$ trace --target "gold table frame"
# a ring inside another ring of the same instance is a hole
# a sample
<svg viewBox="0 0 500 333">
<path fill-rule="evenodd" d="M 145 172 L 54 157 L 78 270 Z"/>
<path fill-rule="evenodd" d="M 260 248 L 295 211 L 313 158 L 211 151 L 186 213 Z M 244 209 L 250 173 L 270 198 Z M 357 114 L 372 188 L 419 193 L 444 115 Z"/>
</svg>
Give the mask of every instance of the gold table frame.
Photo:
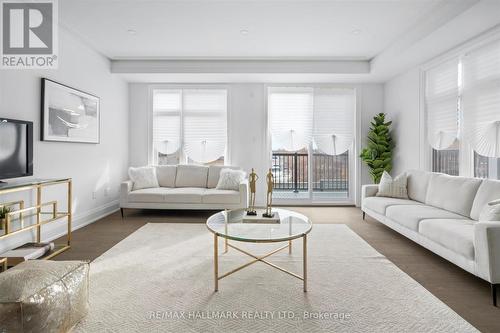
<svg viewBox="0 0 500 333">
<path fill-rule="evenodd" d="M 218 293 L 219 287 L 219 281 L 245 268 L 258 262 L 261 262 L 298 279 L 303 281 L 303 291 L 307 293 L 307 235 L 312 229 L 312 225 L 307 232 L 290 237 L 284 238 L 264 240 L 252 240 L 236 239 L 231 237 L 214 231 L 208 228 L 214 235 L 214 291 Z M 264 260 L 270 256 L 283 250 L 288 249 L 290 255 L 292 252 L 292 240 L 302 238 L 303 246 L 303 275 L 301 276 L 266 260 Z M 234 249 L 254 259 L 229 271 L 220 275 L 219 272 L 219 237 L 224 239 L 224 253 L 227 253 L 229 248 Z M 255 243 L 278 243 L 287 242 L 287 244 L 263 255 L 258 256 L 229 243 L 229 239 L 240 242 Z"/>
<path fill-rule="evenodd" d="M 66 218 L 67 221 L 66 243 L 56 244 L 54 249 L 38 259 L 43 259 L 47 260 L 71 248 L 72 216 L 72 178 L 60 178 L 62 179 L 40 180 L 28 181 L 24 183 L 15 184 L 14 186 L 5 188 L 0 188 L 0 195 L 27 191 L 25 192 L 35 191 L 35 205 L 26 208 L 24 200 L 20 200 L 8 202 L 0 202 L 0 207 L 7 207 L 18 206 L 18 210 L 13 210 L 6 214 L 4 228 L 4 233 L 0 235 L 0 240 L 31 230 L 35 230 L 35 241 L 38 243 L 42 241 L 42 226 Z M 67 203 L 66 211 L 58 211 L 60 206 L 57 201 L 42 202 L 42 190 L 47 187 L 57 185 L 67 185 L 66 193 Z M 11 231 L 11 224 L 15 218 L 20 221 L 20 228 Z M 24 220 L 29 217 L 36 217 L 36 223 L 25 225 Z M 0 260 L 0 264 L 7 268 L 9 259 L 5 258 L 5 261 Z M 45 211 L 46 207 L 52 208 L 48 211 Z M 49 218 L 43 219 L 46 215 Z"/>
</svg>

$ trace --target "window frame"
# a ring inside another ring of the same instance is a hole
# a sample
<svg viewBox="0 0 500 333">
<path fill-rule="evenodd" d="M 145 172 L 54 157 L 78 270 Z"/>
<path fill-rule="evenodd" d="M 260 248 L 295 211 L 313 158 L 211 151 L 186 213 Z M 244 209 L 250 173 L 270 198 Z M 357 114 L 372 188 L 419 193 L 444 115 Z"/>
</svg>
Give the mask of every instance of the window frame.
<svg viewBox="0 0 500 333">
<path fill-rule="evenodd" d="M 148 123 L 147 135 L 148 141 L 147 147 L 148 155 L 148 165 L 157 165 L 158 160 L 154 153 L 154 92 L 157 90 L 181 90 L 181 107 L 179 111 L 180 117 L 180 132 L 179 164 L 201 164 L 194 162 L 190 162 L 188 157 L 184 151 L 184 132 L 183 99 L 182 94 L 183 90 L 195 89 L 220 90 L 226 90 L 226 148 L 223 156 L 224 158 L 224 165 L 231 165 L 230 152 L 231 151 L 229 139 L 230 135 L 230 104 L 230 89 L 227 85 L 215 84 L 152 84 L 148 86 L 148 99 L 147 103 Z M 202 165 L 208 165 L 211 163 L 202 163 Z"/>
</svg>

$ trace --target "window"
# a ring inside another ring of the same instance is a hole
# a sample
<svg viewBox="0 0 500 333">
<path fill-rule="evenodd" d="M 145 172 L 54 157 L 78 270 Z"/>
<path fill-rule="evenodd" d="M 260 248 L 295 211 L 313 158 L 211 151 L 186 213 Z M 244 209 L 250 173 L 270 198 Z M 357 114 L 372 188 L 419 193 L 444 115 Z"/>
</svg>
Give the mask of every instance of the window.
<svg viewBox="0 0 500 333">
<path fill-rule="evenodd" d="M 500 180 L 500 158 L 491 158 L 483 156 L 477 153 L 474 153 L 474 176 L 481 178 L 487 178 Z"/>
<path fill-rule="evenodd" d="M 274 197 L 278 199 L 301 200 L 309 200 L 315 202 L 323 202 L 349 198 L 349 150 L 353 147 L 354 137 L 355 91 L 351 89 L 343 89 L 300 87 L 274 87 L 269 89 L 268 104 L 270 119 L 270 128 L 272 136 L 272 169 L 275 179 L 275 188 Z"/>
<path fill-rule="evenodd" d="M 473 48 L 460 56 L 452 60 L 427 70 L 425 74 L 425 105 L 427 120 L 428 141 L 432 149 L 432 170 L 455 175 L 459 175 L 459 161 L 465 162 L 464 175 L 471 176 L 499 179 L 500 135 L 500 40 L 477 48 Z M 469 166 L 473 158 L 473 171 Z"/>
<path fill-rule="evenodd" d="M 499 179 L 500 135 L 500 41 L 469 52 L 463 58 L 463 105 L 464 133 L 474 151 L 474 173 L 476 177 Z"/>
<path fill-rule="evenodd" d="M 459 157 L 458 144 L 459 122 L 459 107 L 460 103 L 459 90 L 459 62 L 457 58 L 444 64 L 434 67 L 426 72 L 425 99 L 425 103 L 427 119 L 427 131 L 428 141 L 432 149 L 432 171 L 446 173 L 452 175 L 458 175 L 459 171 Z"/>
<path fill-rule="evenodd" d="M 154 89 L 153 94 L 153 164 L 162 164 L 193 163 L 214 164 L 224 164 L 224 158 L 227 140 L 227 91 L 223 89 L 206 89 Z"/>
<path fill-rule="evenodd" d="M 313 118 L 313 90 L 310 88 L 271 88 L 269 96 L 269 106 L 271 122 L 272 144 L 274 150 L 297 151 L 308 147 L 312 140 Z"/>
<path fill-rule="evenodd" d="M 438 172 L 443 173 L 455 176 L 459 176 L 459 149 L 450 149 L 440 150 L 432 149 L 432 172 Z"/>
</svg>

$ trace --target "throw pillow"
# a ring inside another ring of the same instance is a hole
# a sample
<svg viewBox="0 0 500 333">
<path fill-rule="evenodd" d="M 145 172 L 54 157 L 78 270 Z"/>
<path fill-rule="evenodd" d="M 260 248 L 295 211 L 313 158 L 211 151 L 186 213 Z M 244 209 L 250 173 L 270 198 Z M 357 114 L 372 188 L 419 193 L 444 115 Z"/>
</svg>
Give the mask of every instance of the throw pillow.
<svg viewBox="0 0 500 333">
<path fill-rule="evenodd" d="M 406 173 L 401 174 L 393 179 L 386 171 L 384 171 L 380 181 L 379 186 L 378 192 L 375 196 L 384 197 L 390 197 L 395 198 L 408 199 L 407 184 L 407 177 Z"/>
<path fill-rule="evenodd" d="M 239 191 L 239 184 L 245 179 L 246 175 L 245 171 L 239 170 L 234 170 L 226 168 L 220 171 L 220 175 L 219 180 L 216 187 L 217 190 L 234 190 Z"/>
<path fill-rule="evenodd" d="M 495 200 L 493 201 L 488 203 L 488 205 L 485 205 L 481 211 L 479 218 L 479 221 L 500 221 L 500 200 Z"/>
<path fill-rule="evenodd" d="M 158 181 L 160 187 L 171 187 L 169 188 L 175 187 L 175 185 L 177 166 L 175 165 L 158 165 L 160 166 L 156 166 L 156 173 Z"/>
<path fill-rule="evenodd" d="M 133 190 L 137 190 L 147 188 L 155 188 L 159 187 L 158 181 L 154 167 L 137 167 L 139 168 L 130 167 L 128 172 L 130 178 L 133 183 Z"/>
</svg>

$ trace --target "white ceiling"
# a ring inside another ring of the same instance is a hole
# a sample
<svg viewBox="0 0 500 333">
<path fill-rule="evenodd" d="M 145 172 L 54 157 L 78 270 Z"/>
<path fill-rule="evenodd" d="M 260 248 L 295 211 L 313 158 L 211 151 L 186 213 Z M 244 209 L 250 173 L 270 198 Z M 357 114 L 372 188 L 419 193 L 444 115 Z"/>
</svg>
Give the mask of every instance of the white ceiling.
<svg viewBox="0 0 500 333">
<path fill-rule="evenodd" d="M 240 0 L 224 1 L 196 0 L 162 1 L 71 0 L 60 2 L 61 22 L 71 30 L 84 37 L 97 49 L 110 58 L 218 57 L 333 57 L 371 59 L 423 17 L 430 12 L 439 0 L 361 1 L 244 1 Z M 248 35 L 241 34 L 240 30 L 248 30 Z M 135 34 L 128 33 L 129 28 L 135 30 Z"/>
<path fill-rule="evenodd" d="M 402 60 L 402 54 L 420 44 L 425 43 L 427 38 L 450 22 L 466 14 L 473 7 L 481 6 L 481 12 L 472 17 L 478 21 L 470 32 L 482 31 L 500 21 L 500 15 L 495 15 L 492 10 L 499 9 L 500 0 L 297 0 L 233 0 L 229 1 L 207 0 L 73 0 L 59 2 L 60 19 L 61 25 L 110 59 L 164 59 L 198 60 L 223 59 L 262 59 L 266 60 L 287 59 L 326 60 L 334 62 L 348 60 L 371 61 L 372 68 L 368 74 L 353 73 L 352 78 L 345 72 L 326 75 L 321 80 L 372 81 L 387 79 L 391 66 L 400 70 L 416 59 L 420 61 L 430 54 L 443 51 L 439 46 L 448 47 L 446 36 L 455 43 L 463 41 L 468 37 L 468 29 L 461 35 L 454 35 L 452 31 L 422 49 L 419 54 L 409 53 Z M 182 82 L 182 75 L 162 76 L 136 68 L 123 76 L 130 81 L 155 78 L 155 81 L 170 81 L 173 77 Z M 225 75 L 230 80 L 241 82 L 256 76 L 248 73 L 237 78 L 230 69 Z M 186 80 L 192 80 L 194 75 L 186 72 Z M 257 75 L 260 80 L 266 81 L 266 75 Z M 481 15 L 494 15 L 482 20 Z M 204 73 L 207 78 L 213 77 L 212 73 Z M 299 80 L 300 75 L 291 75 Z M 242 29 L 249 33 L 242 34 Z"/>
</svg>

